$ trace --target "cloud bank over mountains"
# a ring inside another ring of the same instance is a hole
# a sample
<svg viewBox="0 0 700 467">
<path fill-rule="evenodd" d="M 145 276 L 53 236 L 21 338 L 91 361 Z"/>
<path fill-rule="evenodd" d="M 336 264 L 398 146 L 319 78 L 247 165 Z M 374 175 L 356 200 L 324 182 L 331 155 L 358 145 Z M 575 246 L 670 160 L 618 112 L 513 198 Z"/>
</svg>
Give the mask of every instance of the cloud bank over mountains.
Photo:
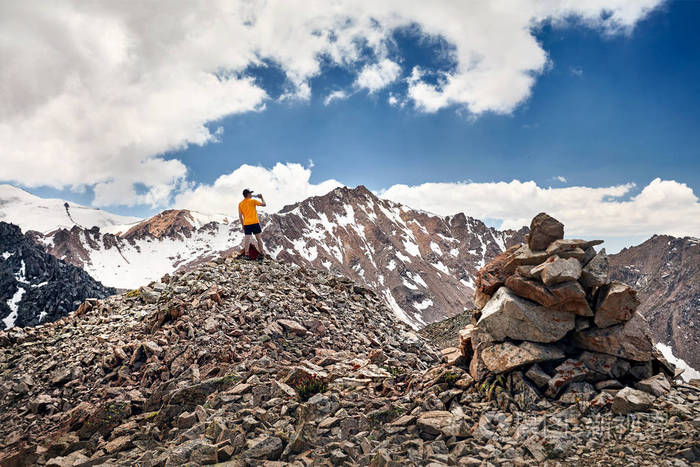
<svg viewBox="0 0 700 467">
<path fill-rule="evenodd" d="M 565 224 L 567 237 L 591 237 L 619 238 L 613 245 L 613 251 L 655 234 L 700 237 L 700 201 L 691 188 L 682 183 L 656 178 L 640 189 L 634 183 L 596 188 L 580 186 L 556 187 L 542 187 L 533 181 L 438 183 L 428 183 L 412 186 L 398 184 L 377 192 L 380 197 L 440 215 L 453 215 L 460 212 L 479 219 L 490 219 L 501 223 L 499 227 L 516 229 L 528 224 L 537 213 L 544 211 L 556 217 Z M 265 211 L 272 212 L 311 196 L 322 195 L 343 184 L 333 179 L 312 183 L 312 168 L 293 163 L 287 164 L 278 163 L 270 169 L 246 165 L 220 177 L 212 185 L 202 184 L 179 195 L 175 201 L 174 206 L 206 212 L 227 213 L 234 216 L 243 188 L 251 188 L 265 195 L 268 206 Z"/>
<path fill-rule="evenodd" d="M 249 68 L 274 63 L 287 77 L 285 99 L 309 99 L 313 92 L 309 81 L 324 72 L 324 62 L 342 66 L 357 74 L 353 87 L 371 94 L 401 79 L 407 84 L 406 95 L 391 97 L 426 113 L 453 106 L 476 116 L 488 111 L 507 115 L 528 98 L 535 81 L 548 67 L 548 57 L 532 30 L 547 21 L 564 28 L 572 20 L 607 34 L 626 33 L 662 0 L 548 0 L 502 0 L 483 2 L 328 1 L 304 0 L 225 2 L 200 1 L 139 3 L 138 9 L 128 2 L 48 2 L 29 0 L 20 2 L 2 1 L 0 24 L 0 146 L 3 150 L 0 179 L 30 187 L 93 188 L 97 206 L 146 204 L 163 207 L 189 186 L 187 165 L 165 155 L 192 145 L 204 145 L 225 137 L 217 132 L 217 121 L 229 115 L 263 110 L 272 97 L 249 73 Z M 410 26 L 427 38 L 441 38 L 451 45 L 451 70 L 431 73 L 438 79 L 424 80 L 425 70 L 405 69 L 391 46 L 393 32 Z M 196 191 L 180 194 L 180 201 L 195 196 Z M 348 95 L 340 89 L 335 99 Z"/>
</svg>

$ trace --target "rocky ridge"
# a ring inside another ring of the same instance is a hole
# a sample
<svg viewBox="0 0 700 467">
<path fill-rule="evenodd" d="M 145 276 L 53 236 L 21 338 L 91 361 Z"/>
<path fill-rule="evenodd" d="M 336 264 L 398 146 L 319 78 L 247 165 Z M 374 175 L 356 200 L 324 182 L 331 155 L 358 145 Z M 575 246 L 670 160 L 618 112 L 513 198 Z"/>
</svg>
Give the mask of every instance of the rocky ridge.
<svg viewBox="0 0 700 467">
<path fill-rule="evenodd" d="M 0 221 L 0 320 L 0 330 L 17 326 L 33 326 L 58 319 L 76 308 L 87 298 L 102 298 L 115 293 L 114 289 L 104 287 L 81 269 L 66 263 L 48 254 L 38 245 L 28 237 L 22 234 L 19 227 Z"/>
<path fill-rule="evenodd" d="M 179 272 L 126 294 L 83 303 L 77 311 L 55 322 L 38 327 L 0 332 L 0 413 L 6 422 L 0 425 L 0 465 L 124 465 L 163 466 L 223 463 L 230 466 L 277 465 L 477 465 L 481 463 L 535 465 L 549 459 L 564 463 L 646 463 L 684 465 L 697 459 L 699 400 L 695 386 L 674 387 L 659 397 L 651 411 L 622 417 L 585 402 L 572 404 L 535 397 L 510 376 L 492 386 L 477 385 L 466 370 L 443 360 L 435 348 L 395 317 L 374 292 L 346 278 L 285 263 L 238 261 L 223 257 L 189 272 Z"/>
<path fill-rule="evenodd" d="M 566 402 L 590 401 L 594 406 L 611 406 L 617 414 L 648 409 L 654 402 L 654 397 L 667 393 L 673 380 L 681 374 L 654 348 L 646 321 L 636 311 L 640 303 L 635 290 L 626 284 L 609 279 L 609 261 L 604 249 L 596 253 L 594 246 L 603 242 L 564 239 L 564 225 L 542 212 L 532 220 L 527 243 L 508 249 L 478 272 L 477 297 L 482 306 L 476 324 L 467 326 L 459 332 L 461 357 L 475 381 L 485 381 L 508 375 L 517 381 L 523 391 Z"/>
<path fill-rule="evenodd" d="M 472 295 L 476 271 L 511 244 L 521 241 L 527 229 L 516 231 L 499 231 L 463 214 L 443 217 L 412 209 L 377 197 L 363 186 L 354 189 L 340 188 L 286 207 L 278 213 L 261 216 L 267 249 L 274 258 L 347 276 L 373 289 L 397 315 L 415 327 L 453 315 L 473 306 Z M 98 228 L 86 229 L 78 226 L 33 236 L 52 254 L 84 269 L 104 283 L 121 288 L 135 288 L 176 270 L 188 270 L 240 247 L 243 237 L 237 222 L 231 223 L 223 216 L 208 216 L 188 210 L 169 210 L 119 232 L 107 233 Z"/>
</svg>

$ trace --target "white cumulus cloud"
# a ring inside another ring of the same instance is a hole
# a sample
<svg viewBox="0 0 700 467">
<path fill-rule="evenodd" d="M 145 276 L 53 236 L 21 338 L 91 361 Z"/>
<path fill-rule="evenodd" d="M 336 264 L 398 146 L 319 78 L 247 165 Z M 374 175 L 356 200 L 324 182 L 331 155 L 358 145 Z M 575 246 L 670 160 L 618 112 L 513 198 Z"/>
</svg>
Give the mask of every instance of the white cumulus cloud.
<svg viewBox="0 0 700 467">
<path fill-rule="evenodd" d="M 683 183 L 656 178 L 642 188 L 638 195 L 628 196 L 637 187 L 632 183 L 598 188 L 575 186 L 562 188 L 540 187 L 533 181 L 519 181 L 484 183 L 467 182 L 461 183 L 427 183 L 415 186 L 395 185 L 381 192 L 382 197 L 417 208 L 443 215 L 450 215 L 460 211 L 479 219 L 496 219 L 502 221 L 502 228 L 516 229 L 529 224 L 533 216 L 544 211 L 555 217 L 565 224 L 567 237 L 575 236 L 589 238 L 598 236 L 635 238 L 646 237 L 656 234 L 668 234 L 678 236 L 700 236 L 700 202 L 690 187 Z"/>
<path fill-rule="evenodd" d="M 228 115 L 263 110 L 270 96 L 248 73 L 249 67 L 273 64 L 283 72 L 288 84 L 284 99 L 308 99 L 312 94 L 311 79 L 322 73 L 324 62 L 338 65 L 357 72 L 356 86 L 374 91 L 400 77 L 399 57 L 390 57 L 393 31 L 409 27 L 427 38 L 442 38 L 449 44 L 454 68 L 441 74 L 436 84 L 414 71 L 406 96 L 397 96 L 397 102 L 411 101 L 419 110 L 434 111 L 451 105 L 464 107 L 475 116 L 488 111 L 507 114 L 528 97 L 538 74 L 546 70 L 548 55 L 534 35 L 536 27 L 546 21 L 565 28 L 572 18 L 608 35 L 628 31 L 663 0 L 499 0 L 478 2 L 377 0 L 261 0 L 218 2 L 195 0 L 186 2 L 154 1 L 148 2 L 5 0 L 0 2 L 0 179 L 32 187 L 46 185 L 58 188 L 95 188 L 95 204 L 167 204 L 173 193 L 189 182 L 186 165 L 167 156 L 190 145 L 204 145 L 225 137 L 211 132 L 209 127 Z M 368 57 L 377 57 L 374 63 L 367 63 Z"/>
<path fill-rule="evenodd" d="M 311 168 L 295 163 L 278 163 L 270 169 L 259 166 L 243 165 L 231 173 L 219 176 L 213 184 L 201 184 L 184 191 L 176 197 L 174 205 L 180 209 L 189 209 L 209 213 L 237 213 L 237 206 L 242 198 L 242 191 L 247 188 L 264 195 L 267 205 L 265 212 L 276 212 L 286 205 L 292 204 L 312 196 L 322 195 L 342 185 L 339 181 L 331 179 L 315 184 L 310 182 Z"/>
<path fill-rule="evenodd" d="M 395 81 L 399 76 L 402 68 L 396 63 L 388 59 L 384 59 L 377 63 L 365 66 L 359 74 L 355 83 L 358 87 L 368 89 L 370 93 L 375 92 L 385 87 Z"/>
</svg>

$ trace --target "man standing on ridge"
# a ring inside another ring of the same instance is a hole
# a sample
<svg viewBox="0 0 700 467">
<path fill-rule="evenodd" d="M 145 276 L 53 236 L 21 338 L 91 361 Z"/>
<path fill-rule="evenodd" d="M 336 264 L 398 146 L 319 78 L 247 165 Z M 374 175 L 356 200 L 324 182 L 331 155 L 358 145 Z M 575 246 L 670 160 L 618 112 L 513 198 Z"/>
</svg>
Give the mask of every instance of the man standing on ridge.
<svg viewBox="0 0 700 467">
<path fill-rule="evenodd" d="M 262 260 L 264 257 L 263 244 L 261 236 L 261 227 L 257 215 L 257 206 L 266 206 L 265 200 L 261 194 L 255 195 L 260 201 L 253 199 L 254 196 L 252 191 L 248 189 L 243 189 L 243 195 L 244 199 L 238 204 L 239 217 L 244 233 L 243 251 L 242 255 L 249 258 L 249 251 L 252 240 L 254 234 L 257 241 L 257 247 L 260 254 L 259 258 Z"/>
</svg>

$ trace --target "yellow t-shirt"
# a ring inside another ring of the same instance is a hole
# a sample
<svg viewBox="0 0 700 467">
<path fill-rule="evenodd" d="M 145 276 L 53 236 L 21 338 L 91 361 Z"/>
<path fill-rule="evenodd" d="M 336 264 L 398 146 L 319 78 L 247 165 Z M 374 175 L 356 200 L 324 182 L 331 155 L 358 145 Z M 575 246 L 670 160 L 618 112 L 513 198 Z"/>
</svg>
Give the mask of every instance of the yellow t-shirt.
<svg viewBox="0 0 700 467">
<path fill-rule="evenodd" d="M 261 202 L 252 198 L 248 198 L 241 201 L 238 206 L 239 209 L 239 213 L 243 215 L 243 225 L 249 225 L 259 223 L 256 207 L 262 204 Z"/>
</svg>

